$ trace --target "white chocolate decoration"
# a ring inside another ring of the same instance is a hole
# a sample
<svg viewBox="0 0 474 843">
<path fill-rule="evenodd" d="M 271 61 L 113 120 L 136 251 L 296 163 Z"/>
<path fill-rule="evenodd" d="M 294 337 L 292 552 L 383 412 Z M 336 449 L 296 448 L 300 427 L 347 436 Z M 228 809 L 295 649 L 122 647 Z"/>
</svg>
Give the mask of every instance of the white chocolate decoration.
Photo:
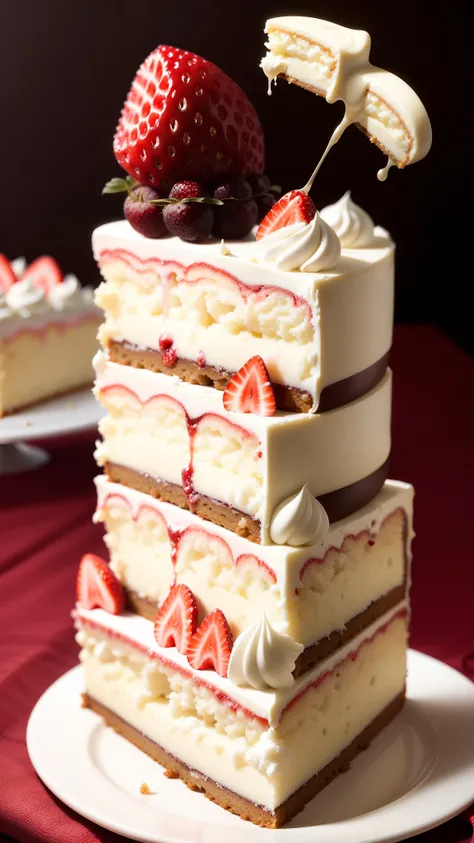
<svg viewBox="0 0 474 843">
<path fill-rule="evenodd" d="M 257 261 L 261 263 L 271 263 L 278 269 L 284 271 L 320 272 L 332 269 L 336 264 L 341 254 L 341 244 L 334 230 L 321 217 L 317 212 L 312 221 L 308 223 L 302 222 L 283 227 L 271 233 L 257 242 L 256 251 Z"/>
<path fill-rule="evenodd" d="M 322 219 L 332 227 L 339 239 L 342 247 L 349 249 L 379 246 L 390 241 L 389 234 L 379 227 L 375 227 L 372 219 L 367 212 L 353 202 L 350 191 L 348 191 L 335 203 L 324 207 L 320 213 Z"/>
<path fill-rule="evenodd" d="M 293 675 L 296 660 L 305 647 L 289 636 L 277 632 L 272 626 L 263 612 L 259 621 L 242 632 L 234 643 L 228 669 L 228 679 L 237 686 L 249 686 L 257 690 L 290 688 L 295 682 Z"/>
<path fill-rule="evenodd" d="M 402 79 L 383 69 L 373 66 L 369 59 L 371 40 L 369 34 L 363 31 L 349 29 L 320 19 L 300 16 L 271 18 L 266 25 L 268 54 L 262 59 L 261 66 L 270 81 L 279 75 L 324 97 L 329 104 L 340 100 L 344 103 L 345 113 L 342 121 L 336 128 L 306 188 L 310 188 L 323 161 L 331 148 L 351 123 L 357 123 L 389 158 L 388 165 L 377 173 L 380 180 L 384 180 L 392 163 L 401 168 L 424 158 L 431 146 L 432 135 L 430 122 L 423 104 L 417 95 Z"/>
<path fill-rule="evenodd" d="M 329 530 L 329 519 L 323 506 L 311 493 L 307 484 L 300 491 L 283 501 L 276 509 L 270 525 L 270 538 L 275 544 L 296 547 L 307 545 L 312 545 L 324 540 Z"/>
</svg>

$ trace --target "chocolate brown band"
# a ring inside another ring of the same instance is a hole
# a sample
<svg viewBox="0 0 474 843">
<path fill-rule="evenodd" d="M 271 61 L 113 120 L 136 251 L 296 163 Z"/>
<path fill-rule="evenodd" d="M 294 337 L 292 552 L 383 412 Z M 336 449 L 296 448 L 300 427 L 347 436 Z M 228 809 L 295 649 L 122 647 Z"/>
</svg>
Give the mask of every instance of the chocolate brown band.
<svg viewBox="0 0 474 843">
<path fill-rule="evenodd" d="M 334 522 L 355 512 L 367 504 L 378 494 L 388 476 L 388 459 L 384 464 L 368 476 L 353 484 L 318 497 L 326 511 L 330 522 Z M 189 509 L 188 501 L 182 487 L 153 477 L 117 463 L 107 462 L 104 467 L 105 472 L 110 480 L 148 494 L 153 497 L 178 506 L 184 509 Z M 227 529 L 253 542 L 260 543 L 260 522 L 248 515 L 229 506 L 199 494 L 192 510 L 200 517 Z"/>
<path fill-rule="evenodd" d="M 110 361 L 165 374 L 178 376 L 181 380 L 193 384 L 210 386 L 223 391 L 235 373 L 209 366 L 199 366 L 196 362 L 179 358 L 170 366 L 164 365 L 161 351 L 149 349 L 140 349 L 128 343 L 111 340 L 108 346 Z M 342 380 L 324 387 L 321 393 L 317 412 L 326 412 L 355 400 L 368 392 L 378 384 L 384 375 L 389 360 L 389 351 L 383 357 L 364 370 Z M 293 387 L 272 383 L 278 409 L 306 413 L 311 412 L 313 400 L 310 394 Z"/>
<path fill-rule="evenodd" d="M 308 647 L 298 657 L 293 675 L 297 678 L 342 647 L 403 600 L 406 595 L 406 585 L 403 583 L 383 595 L 372 603 L 362 612 L 350 619 L 343 629 L 335 631 L 315 644 Z M 155 622 L 158 609 L 158 602 L 142 596 L 130 589 L 124 588 L 126 595 L 126 605 L 127 609 Z"/>
<path fill-rule="evenodd" d="M 179 778 L 192 790 L 201 792 L 209 799 L 234 814 L 259 826 L 270 828 L 278 828 L 284 825 L 304 808 L 307 803 L 330 783 L 340 773 L 346 771 L 359 752 L 367 748 L 370 743 L 403 707 L 405 696 L 403 691 L 395 697 L 357 737 L 335 758 L 273 811 L 264 808 L 233 792 L 186 764 L 139 731 L 125 720 L 88 694 L 83 694 L 83 706 L 94 711 L 104 719 L 105 723 L 166 769 L 165 775 L 171 778 Z M 141 785 L 137 781 L 137 794 Z"/>
</svg>

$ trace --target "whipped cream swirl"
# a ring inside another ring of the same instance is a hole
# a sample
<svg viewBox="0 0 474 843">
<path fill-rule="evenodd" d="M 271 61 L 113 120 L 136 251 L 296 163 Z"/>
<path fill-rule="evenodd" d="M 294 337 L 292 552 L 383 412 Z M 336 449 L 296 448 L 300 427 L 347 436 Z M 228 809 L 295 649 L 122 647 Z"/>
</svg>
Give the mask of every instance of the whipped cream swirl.
<svg viewBox="0 0 474 843">
<path fill-rule="evenodd" d="M 311 493 L 307 484 L 300 491 L 283 501 L 275 510 L 270 527 L 270 536 L 273 542 L 280 545 L 286 544 L 295 547 L 315 544 L 325 538 L 329 529 L 329 519 L 323 506 Z"/>
<path fill-rule="evenodd" d="M 54 310 L 62 311 L 66 309 L 75 307 L 84 301 L 84 293 L 87 288 L 83 289 L 80 284 L 78 278 L 72 274 L 67 274 L 61 283 L 52 287 L 48 295 L 48 301 Z"/>
<path fill-rule="evenodd" d="M 334 230 L 338 236 L 343 248 L 360 248 L 380 245 L 381 238 L 386 241 L 388 237 L 387 233 L 379 227 L 375 228 L 373 221 L 369 214 L 351 200 L 351 191 L 347 191 L 336 203 L 329 205 L 322 209 L 321 216 Z"/>
<path fill-rule="evenodd" d="M 341 253 L 341 244 L 337 235 L 327 222 L 321 218 L 320 214 L 316 213 L 315 217 L 308 223 L 300 222 L 280 228 L 258 241 L 256 256 L 257 262 L 274 264 L 279 270 L 286 271 L 318 272 L 331 269 L 336 265 Z"/>
<path fill-rule="evenodd" d="M 228 669 L 228 676 L 231 682 L 239 686 L 249 686 L 258 690 L 277 689 L 290 688 L 294 682 L 293 672 L 295 667 L 296 660 L 305 647 L 301 644 L 295 641 L 289 636 L 277 632 L 272 626 L 263 611 L 261 618 L 257 623 L 243 631 L 234 642 Z"/>
<path fill-rule="evenodd" d="M 6 304 L 9 310 L 26 318 L 35 313 L 43 312 L 47 306 L 46 297 L 44 291 L 33 285 L 30 279 L 26 278 L 23 280 L 18 281 L 10 287 L 6 294 Z"/>
</svg>

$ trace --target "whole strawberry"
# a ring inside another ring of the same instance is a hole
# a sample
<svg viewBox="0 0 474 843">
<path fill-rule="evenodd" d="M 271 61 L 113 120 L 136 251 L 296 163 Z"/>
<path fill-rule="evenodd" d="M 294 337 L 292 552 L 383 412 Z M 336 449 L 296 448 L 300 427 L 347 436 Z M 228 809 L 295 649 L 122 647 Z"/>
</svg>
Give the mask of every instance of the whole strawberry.
<svg viewBox="0 0 474 843">
<path fill-rule="evenodd" d="M 239 86 L 212 63 L 190 52 L 166 46 L 159 46 L 148 57 L 138 70 L 122 112 L 114 140 L 114 153 L 119 164 L 140 183 L 167 190 L 177 181 L 192 179 L 205 183 L 232 172 L 244 175 L 263 172 L 264 166 L 264 141 L 262 128 L 255 110 Z"/>
</svg>

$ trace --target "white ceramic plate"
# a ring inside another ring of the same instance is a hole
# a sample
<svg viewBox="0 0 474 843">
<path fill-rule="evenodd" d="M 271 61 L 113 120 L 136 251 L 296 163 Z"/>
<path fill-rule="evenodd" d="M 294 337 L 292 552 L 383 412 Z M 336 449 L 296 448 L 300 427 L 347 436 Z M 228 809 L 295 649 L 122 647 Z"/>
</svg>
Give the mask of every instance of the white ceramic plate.
<svg viewBox="0 0 474 843">
<path fill-rule="evenodd" d="M 340 776 L 305 808 L 285 829 L 275 830 L 260 829 L 230 814 L 175 780 L 165 778 L 162 768 L 106 726 L 95 712 L 80 707 L 80 694 L 83 689 L 82 669 L 78 666 L 56 681 L 44 694 L 33 709 L 27 729 L 27 744 L 30 758 L 40 778 L 58 798 L 81 815 L 110 830 L 133 839 L 153 843 L 325 843 L 385 843 L 401 840 L 441 824 L 467 807 L 474 798 L 474 684 L 446 665 L 418 652 L 409 651 L 408 701 L 404 710 L 355 762 L 349 772 Z M 145 781 L 155 795 L 141 795 L 139 786 Z"/>
<path fill-rule="evenodd" d="M 86 388 L 77 392 L 57 398 L 0 419 L 0 444 L 5 444 L 21 442 L 26 440 L 39 439 L 81 431 L 96 426 L 103 413 L 102 409 L 94 397 L 90 388 Z"/>
</svg>

